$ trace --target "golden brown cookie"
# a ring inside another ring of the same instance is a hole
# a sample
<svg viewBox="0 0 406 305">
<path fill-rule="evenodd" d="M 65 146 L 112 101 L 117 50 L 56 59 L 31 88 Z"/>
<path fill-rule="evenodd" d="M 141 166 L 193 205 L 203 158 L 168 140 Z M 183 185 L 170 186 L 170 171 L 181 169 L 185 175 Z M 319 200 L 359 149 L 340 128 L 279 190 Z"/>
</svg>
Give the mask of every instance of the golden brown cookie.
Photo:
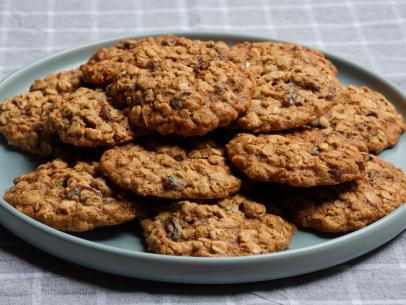
<svg viewBox="0 0 406 305">
<path fill-rule="evenodd" d="M 169 143 L 154 141 L 137 144 L 129 144 L 111 149 L 105 152 L 101 159 L 101 169 L 105 175 L 122 188 L 128 189 L 141 196 L 152 196 L 173 199 L 199 199 L 222 198 L 238 191 L 242 182 L 232 174 L 230 168 L 226 163 L 223 150 L 220 146 L 209 140 L 197 140 L 184 144 Z"/>
<path fill-rule="evenodd" d="M 38 155 L 45 156 L 53 154 L 58 145 L 59 141 L 56 137 L 45 128 L 45 124 L 52 106 L 61 103 L 61 97 L 58 95 L 46 95 L 38 90 L 36 91 L 23 93 L 11 99 L 6 99 L 0 106 L 0 132 L 6 139 L 9 145 L 23 150 L 30 153 Z"/>
<path fill-rule="evenodd" d="M 101 85 L 105 85 L 111 82 L 116 75 L 127 70 L 129 66 L 136 67 L 147 70 L 152 70 L 161 61 L 166 59 L 179 61 L 188 60 L 188 55 L 183 46 L 184 42 L 190 42 L 191 40 L 181 37 L 170 35 L 154 37 L 147 37 L 136 40 L 126 40 L 120 41 L 111 47 L 98 49 L 96 53 L 92 55 L 88 62 L 80 67 L 84 74 L 83 77 L 85 81 L 91 84 Z M 226 44 L 222 42 L 213 43 L 221 48 L 227 48 Z M 198 55 L 199 49 L 192 50 L 193 54 Z"/>
<path fill-rule="evenodd" d="M 295 186 L 307 187 L 319 185 L 331 185 L 362 178 L 364 174 L 365 164 L 362 154 L 355 146 L 347 143 L 345 138 L 339 134 L 325 134 L 317 129 L 303 129 L 292 133 L 267 135 L 239 134 L 226 145 L 228 155 L 232 163 L 242 171 L 250 178 L 256 180 L 283 183 Z"/>
<path fill-rule="evenodd" d="M 8 190 L 3 199 L 25 214 L 43 223 L 62 231 L 72 231 L 77 232 L 90 230 L 97 227 L 115 225 L 129 221 L 140 215 L 144 209 L 141 201 L 110 184 L 100 174 L 97 163 L 79 162 L 72 166 L 61 160 L 57 159 L 51 162 L 39 166 L 36 171 L 16 178 L 14 182 L 15 186 Z"/>
<path fill-rule="evenodd" d="M 306 48 L 293 44 L 287 44 L 272 42 L 241 43 L 233 47 L 234 51 L 242 55 L 245 59 L 247 68 L 255 77 L 257 82 L 248 111 L 238 119 L 237 126 L 244 130 L 257 133 L 288 129 L 298 127 L 310 122 L 328 112 L 333 106 L 340 91 L 340 85 L 336 77 L 336 69 L 321 53 L 313 49 Z"/>
<path fill-rule="evenodd" d="M 43 79 L 36 80 L 31 86 L 30 91 L 40 90 L 45 94 L 61 94 L 69 92 L 72 92 L 78 88 L 82 85 L 82 77 L 83 73 L 78 69 L 73 70 L 60 72 L 56 73 L 52 73 L 48 75 Z"/>
<path fill-rule="evenodd" d="M 359 180 L 334 186 L 330 186 L 311 188 L 290 188 L 286 189 L 280 199 L 275 201 L 286 213 L 295 224 L 307 228 L 313 228 L 320 231 L 337 233 L 350 231 L 359 229 L 385 216 L 393 211 L 403 204 L 406 200 L 406 178 L 403 174 L 402 170 L 383 160 L 372 155 L 364 154 L 367 160 L 366 165 L 366 174 L 364 178 Z"/>
<path fill-rule="evenodd" d="M 237 119 L 238 115 L 246 111 L 250 101 L 251 92 L 254 84 L 253 78 L 245 70 L 238 58 L 226 48 L 219 44 L 169 36 L 147 40 L 151 43 L 137 54 L 137 60 L 131 63 L 119 63 L 126 66 L 123 71 L 115 76 L 107 91 L 119 105 L 131 105 L 130 122 L 136 129 L 144 126 L 161 134 L 169 134 L 173 133 L 184 136 L 192 136 L 203 135 L 218 127 L 229 125 L 233 121 Z"/>
<path fill-rule="evenodd" d="M 213 204 L 206 204 L 183 201 L 172 204 L 168 209 L 163 211 L 153 218 L 142 220 L 141 223 L 148 246 L 148 250 L 157 253 L 170 255 L 189 256 L 237 256 L 263 254 L 284 250 L 289 246 L 295 227 L 278 216 L 267 213 L 265 206 L 239 195 L 220 200 Z"/>
<path fill-rule="evenodd" d="M 134 134 L 129 125 L 127 116 L 120 110 L 113 108 L 110 103 L 110 100 L 102 90 L 98 89 L 94 90 L 82 87 L 71 93 L 64 96 L 63 103 L 57 106 L 51 113 L 49 117 L 48 128 L 58 133 L 61 141 L 80 147 L 87 147 L 110 146 L 121 144 L 133 140 Z"/>
<path fill-rule="evenodd" d="M 344 88 L 340 98 L 340 103 L 334 106 L 330 112 L 312 123 L 312 126 L 316 126 L 326 130 L 332 130 L 340 133 L 348 139 L 350 143 L 354 144 L 362 151 L 374 153 L 378 153 L 387 148 L 395 145 L 398 141 L 405 128 L 403 117 L 397 112 L 395 107 L 381 94 L 367 87 L 358 87 L 350 85 Z"/>
</svg>

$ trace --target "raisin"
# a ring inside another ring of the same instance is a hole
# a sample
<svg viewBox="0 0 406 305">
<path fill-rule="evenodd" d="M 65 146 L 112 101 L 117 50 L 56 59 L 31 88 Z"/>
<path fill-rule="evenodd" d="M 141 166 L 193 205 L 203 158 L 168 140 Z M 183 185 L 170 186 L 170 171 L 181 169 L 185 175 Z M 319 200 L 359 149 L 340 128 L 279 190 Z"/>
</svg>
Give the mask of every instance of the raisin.
<svg viewBox="0 0 406 305">
<path fill-rule="evenodd" d="M 315 146 L 311 152 L 309 153 L 314 156 L 319 156 L 320 154 L 320 150 L 318 146 Z"/>
<path fill-rule="evenodd" d="M 80 196 L 81 187 L 79 186 L 77 186 L 75 187 L 68 192 L 66 197 L 68 198 L 66 199 L 73 200 L 78 200 L 80 199 L 79 194 Z"/>
<path fill-rule="evenodd" d="M 182 154 L 178 154 L 172 157 L 174 158 L 174 159 L 179 162 L 184 160 L 184 156 Z"/>
<path fill-rule="evenodd" d="M 372 158 L 373 157 L 369 154 L 364 154 L 364 160 L 366 161 L 370 161 Z"/>
<path fill-rule="evenodd" d="M 70 200 L 79 200 L 80 198 L 80 194 L 82 190 L 86 190 L 90 191 L 99 196 L 101 196 L 101 192 L 98 190 L 88 186 L 76 186 L 68 192 L 66 197 Z"/>
<path fill-rule="evenodd" d="M 197 63 L 191 65 L 191 68 L 193 68 L 193 72 L 196 73 L 203 71 L 208 69 L 209 65 L 209 63 L 201 57 L 199 56 L 197 60 Z"/>
<path fill-rule="evenodd" d="M 80 186 L 81 190 L 86 190 L 90 191 L 99 196 L 101 196 L 101 192 L 98 190 L 92 187 L 88 186 L 81 186 L 81 188 Z"/>
<path fill-rule="evenodd" d="M 219 60 L 223 61 L 227 61 L 228 59 L 228 58 L 225 54 L 223 48 L 218 47 L 220 46 L 214 45 L 213 48 L 217 53 L 219 55 L 217 56 Z"/>
<path fill-rule="evenodd" d="M 175 176 L 168 176 L 164 178 L 163 179 L 163 188 L 166 190 L 179 190 L 183 187 L 183 183 L 180 178 L 179 178 Z"/>
<path fill-rule="evenodd" d="M 105 121 L 110 122 L 112 121 L 112 117 L 109 109 L 107 106 L 103 106 L 100 111 L 100 117 L 105 120 Z"/>
<path fill-rule="evenodd" d="M 328 171 L 331 176 L 337 181 L 339 181 L 341 179 L 341 175 L 340 171 L 334 168 L 333 168 Z"/>
<path fill-rule="evenodd" d="M 321 88 L 319 84 L 310 82 L 308 85 L 308 88 L 313 91 L 316 91 L 317 92 L 321 90 Z"/>
<path fill-rule="evenodd" d="M 181 98 L 179 97 L 175 97 L 171 99 L 170 102 L 171 107 L 175 109 L 181 109 L 183 105 L 183 102 Z"/>
<path fill-rule="evenodd" d="M 290 93 L 289 98 L 284 100 L 283 105 L 283 106 L 287 107 L 294 106 L 296 104 L 297 92 L 296 88 L 295 87 L 291 82 L 290 85 Z"/>
<path fill-rule="evenodd" d="M 140 85 L 139 84 L 135 84 L 134 83 L 133 88 L 134 91 L 138 91 L 142 89 Z"/>
<path fill-rule="evenodd" d="M 174 241 L 178 241 L 180 240 L 182 228 L 176 218 L 172 216 L 168 216 L 164 221 L 164 227 L 168 237 L 172 240 Z"/>
</svg>

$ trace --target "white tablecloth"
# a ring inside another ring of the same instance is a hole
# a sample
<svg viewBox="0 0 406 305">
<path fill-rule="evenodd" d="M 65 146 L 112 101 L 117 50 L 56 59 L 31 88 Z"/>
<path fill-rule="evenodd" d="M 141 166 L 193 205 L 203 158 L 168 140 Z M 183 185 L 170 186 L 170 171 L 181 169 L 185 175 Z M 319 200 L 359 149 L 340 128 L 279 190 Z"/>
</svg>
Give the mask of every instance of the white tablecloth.
<svg viewBox="0 0 406 305">
<path fill-rule="evenodd" d="M 222 31 L 263 35 L 272 38 L 297 42 L 329 51 L 356 62 L 390 80 L 406 93 L 406 1 L 348 0 L 309 1 L 251 0 L 157 1 L 47 0 L 0 0 L 0 79 L 29 63 L 53 52 L 97 40 L 151 31 L 207 30 L 212 32 Z M 289 279 L 250 284 L 218 286 L 194 286 L 154 283 L 118 277 L 94 271 L 65 262 L 33 248 L 0 227 L 0 304 L 8 305 L 17 304 L 158 304 L 394 304 L 406 304 L 406 234 L 402 234 L 391 242 L 369 254 L 343 265 L 309 275 Z"/>
</svg>

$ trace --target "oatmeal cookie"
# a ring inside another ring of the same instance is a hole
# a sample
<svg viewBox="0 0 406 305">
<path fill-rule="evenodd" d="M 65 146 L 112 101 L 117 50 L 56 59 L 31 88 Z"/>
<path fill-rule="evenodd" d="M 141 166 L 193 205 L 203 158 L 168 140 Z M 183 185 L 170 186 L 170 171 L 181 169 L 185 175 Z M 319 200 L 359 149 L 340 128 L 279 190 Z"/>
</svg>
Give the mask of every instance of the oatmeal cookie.
<svg viewBox="0 0 406 305">
<path fill-rule="evenodd" d="M 367 87 L 358 87 L 350 85 L 351 86 L 344 87 L 341 96 L 341 102 L 334 106 L 331 111 L 322 117 L 312 122 L 312 126 L 316 126 L 326 130 L 332 130 L 340 133 L 346 137 L 350 143 L 357 146 L 362 151 L 374 153 L 378 153 L 387 148 L 395 145 L 398 141 L 401 135 L 405 130 L 405 125 L 402 116 L 397 112 L 395 107 L 381 94 Z"/>
<path fill-rule="evenodd" d="M 45 94 L 61 94 L 69 92 L 72 92 L 77 89 L 82 85 L 82 73 L 79 69 L 75 69 L 70 71 L 65 71 L 57 73 L 52 73 L 48 75 L 43 79 L 37 80 L 31 85 L 30 91 L 41 90 Z"/>
<path fill-rule="evenodd" d="M 174 143 L 170 144 L 159 141 L 149 141 L 142 144 L 129 144 L 111 149 L 105 152 L 101 159 L 101 169 L 106 176 L 119 186 L 132 191 L 139 195 L 175 199 L 199 199 L 222 198 L 238 191 L 242 182 L 232 174 L 230 169 L 226 162 L 222 148 L 210 140 L 197 140 L 183 145 Z"/>
<path fill-rule="evenodd" d="M 237 119 L 238 115 L 246 111 L 249 104 L 252 90 L 255 81 L 242 65 L 238 57 L 233 56 L 229 50 L 213 42 L 194 41 L 184 38 L 176 38 L 176 40 L 167 43 L 171 47 L 164 47 L 149 57 L 145 56 L 148 64 L 138 64 L 134 66 L 127 66 L 124 72 L 115 77 L 107 89 L 108 94 L 120 105 L 131 105 L 130 120 L 131 124 L 137 128 L 141 125 L 162 134 L 168 134 L 173 133 L 184 136 L 194 136 L 203 135 L 218 127 L 229 125 L 233 121 Z"/>
<path fill-rule="evenodd" d="M 340 85 L 336 77 L 336 69 L 320 52 L 293 44 L 287 44 L 272 42 L 256 42 L 254 43 L 244 43 L 234 46 L 234 51 L 241 54 L 245 59 L 246 65 L 257 81 L 257 86 L 254 91 L 251 104 L 247 112 L 239 118 L 237 124 L 241 129 L 257 133 L 288 129 L 298 127 L 310 122 L 328 112 L 335 103 L 340 92 Z"/>
<path fill-rule="evenodd" d="M 289 246 L 295 227 L 278 216 L 267 213 L 265 206 L 239 195 L 217 201 L 215 204 L 204 204 L 185 201 L 174 203 L 166 210 L 151 219 L 145 219 L 141 221 L 149 251 L 163 254 L 185 256 L 237 256 L 263 254 L 284 250 Z"/>
<path fill-rule="evenodd" d="M 0 132 L 6 139 L 9 145 L 23 150 L 30 153 L 43 156 L 47 156 L 53 154 L 58 145 L 59 141 L 56 136 L 49 132 L 45 127 L 46 120 L 53 105 L 59 105 L 61 102 L 61 97 L 58 95 L 45 95 L 42 91 L 25 92 L 11 99 L 6 99 L 0 106 Z"/>
<path fill-rule="evenodd" d="M 285 190 L 279 200 L 274 202 L 287 212 L 286 213 L 295 224 L 307 228 L 313 228 L 320 231 L 337 233 L 350 231 L 359 229 L 387 215 L 402 205 L 406 200 L 406 178 L 403 174 L 402 170 L 383 160 L 372 155 L 364 154 L 367 160 L 366 165 L 366 175 L 362 179 L 340 185 L 311 188 L 289 188 Z"/>
<path fill-rule="evenodd" d="M 90 58 L 88 62 L 80 67 L 84 74 L 85 81 L 92 84 L 105 85 L 111 82 L 116 75 L 127 70 L 129 66 L 141 68 L 141 69 L 152 70 L 161 60 L 168 59 L 178 61 L 189 60 L 191 53 L 187 54 L 189 50 L 185 50 L 184 45 L 192 43 L 192 40 L 171 35 L 154 37 L 147 37 L 136 40 L 127 40 L 121 41 L 109 48 L 101 48 Z M 220 48 L 228 48 L 227 45 L 218 41 L 215 45 Z M 199 49 L 195 47 L 191 54 L 198 55 Z"/>
<path fill-rule="evenodd" d="M 64 96 L 64 102 L 53 110 L 50 115 L 48 124 L 48 128 L 57 131 L 62 142 L 71 144 L 75 146 L 84 147 L 111 146 L 131 141 L 135 137 L 129 125 L 127 116 L 120 110 L 114 108 L 109 104 L 109 99 L 103 91 L 99 89 L 94 90 L 86 88 L 80 88 L 72 93 Z"/>
<path fill-rule="evenodd" d="M 364 174 L 365 164 L 362 154 L 355 146 L 347 143 L 345 138 L 338 133 L 326 134 L 316 129 L 303 129 L 289 134 L 258 135 L 246 134 L 239 134 L 226 145 L 228 155 L 232 163 L 242 171 L 250 178 L 255 180 L 277 182 L 297 186 L 307 187 L 319 185 L 331 185 L 362 178 Z"/>
<path fill-rule="evenodd" d="M 39 166 L 36 171 L 17 177 L 14 181 L 15 186 L 8 190 L 4 196 L 4 200 L 11 204 L 17 209 L 27 215 L 43 223 L 59 230 L 79 232 L 93 229 L 97 227 L 115 225 L 129 221 L 142 214 L 143 205 L 141 201 L 110 185 L 100 174 L 97 163 L 79 162 L 72 166 L 61 160 L 56 160 Z"/>
</svg>

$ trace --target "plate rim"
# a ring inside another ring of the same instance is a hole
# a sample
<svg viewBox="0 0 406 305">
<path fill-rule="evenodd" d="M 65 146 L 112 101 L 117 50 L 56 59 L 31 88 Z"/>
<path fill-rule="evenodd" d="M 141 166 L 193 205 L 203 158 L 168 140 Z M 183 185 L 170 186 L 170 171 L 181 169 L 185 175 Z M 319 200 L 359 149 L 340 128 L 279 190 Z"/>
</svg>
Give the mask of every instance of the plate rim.
<svg viewBox="0 0 406 305">
<path fill-rule="evenodd" d="M 130 250 L 115 247 L 84 239 L 55 229 L 39 222 L 20 212 L 7 202 L 1 196 L 0 201 L 0 207 L 6 209 L 6 211 L 31 226 L 33 226 L 49 235 L 95 250 L 124 256 L 168 263 L 174 262 L 179 263 L 188 263 L 208 265 L 246 263 L 270 262 L 280 259 L 293 259 L 301 256 L 319 252 L 335 246 L 342 246 L 361 235 L 366 231 L 371 234 L 379 230 L 382 224 L 391 223 L 394 219 L 406 216 L 406 204 L 402 206 L 383 218 L 357 231 L 350 232 L 322 243 L 297 249 L 290 249 L 283 251 L 266 254 L 249 256 L 207 257 L 175 256 Z M 43 57 L 28 64 L 22 67 L 0 81 L 0 91 L 4 90 L 8 84 L 12 82 L 17 78 L 24 75 L 26 71 L 34 68 L 38 68 L 46 62 L 58 59 L 75 52 L 82 52 L 89 48 L 99 47 L 105 44 L 112 44 L 120 40 L 129 39 L 138 39 L 142 37 L 172 34 L 178 36 L 192 36 L 196 37 L 209 36 L 216 40 L 224 40 L 231 39 L 247 41 L 252 40 L 265 41 L 290 42 L 259 35 L 231 33 L 224 31 L 218 31 L 214 32 L 206 31 L 175 31 L 171 32 L 159 31 L 145 31 L 129 36 L 120 36 L 91 42 L 43 56 Z M 354 62 L 321 49 L 320 49 L 327 58 L 338 61 L 354 68 L 377 79 L 383 84 L 396 94 L 406 103 L 406 96 L 391 82 L 381 77 L 374 71 L 370 71 Z M 406 222 L 402 231 L 406 230 Z M 304 43 L 299 45 L 307 46 Z M 0 223 L 4 222 L 0 218 Z"/>
</svg>

